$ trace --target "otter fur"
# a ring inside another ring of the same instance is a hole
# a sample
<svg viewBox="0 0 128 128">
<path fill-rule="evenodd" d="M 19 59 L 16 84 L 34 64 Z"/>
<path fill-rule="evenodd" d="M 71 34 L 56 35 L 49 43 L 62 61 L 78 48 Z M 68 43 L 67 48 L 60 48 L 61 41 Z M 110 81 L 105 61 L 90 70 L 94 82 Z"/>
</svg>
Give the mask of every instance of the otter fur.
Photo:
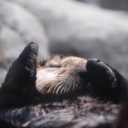
<svg viewBox="0 0 128 128">
<path fill-rule="evenodd" d="M 83 90 L 87 88 L 88 86 L 86 80 L 86 76 L 83 75 L 86 75 L 86 71 L 85 67 L 86 67 L 87 60 L 80 58 L 71 56 L 69 57 L 55 56 L 45 62 L 45 64 L 40 63 L 37 68 L 37 75 L 36 86 L 38 91 L 42 93 L 46 93 L 59 94 L 69 93 L 73 91 Z M 43 79 L 44 77 L 44 73 L 45 75 L 45 79 Z"/>
<path fill-rule="evenodd" d="M 66 127 L 75 128 L 119 128 L 121 125 L 121 128 L 127 128 L 127 116 L 128 110 L 126 109 L 128 105 L 127 90 L 127 80 L 117 71 L 108 65 L 101 61 L 97 59 L 91 59 L 87 60 L 82 58 L 70 56 L 64 56 L 58 55 L 46 60 L 37 63 L 38 45 L 33 42 L 27 45 L 23 51 L 15 61 L 14 61 L 7 74 L 4 82 L 0 90 L 0 127 L 12 127 L 47 128 L 62 128 Z M 124 101 L 122 99 L 125 101 L 122 109 L 120 103 Z"/>
</svg>

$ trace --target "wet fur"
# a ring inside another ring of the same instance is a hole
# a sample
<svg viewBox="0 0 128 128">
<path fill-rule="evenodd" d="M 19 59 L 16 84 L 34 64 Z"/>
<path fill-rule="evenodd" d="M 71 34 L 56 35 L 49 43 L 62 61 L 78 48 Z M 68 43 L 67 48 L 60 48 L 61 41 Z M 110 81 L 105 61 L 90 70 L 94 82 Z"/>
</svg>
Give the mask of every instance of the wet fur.
<svg viewBox="0 0 128 128">
<path fill-rule="evenodd" d="M 127 108 L 128 104 L 127 97 L 124 103 L 125 104 L 119 115 L 119 113 L 121 106 L 119 103 L 122 97 L 126 97 L 127 93 L 127 83 L 126 79 L 117 72 L 117 71 L 101 61 L 94 59 L 87 60 L 76 57 L 71 57 L 55 56 L 48 60 L 43 61 L 38 64 L 36 59 L 38 51 L 38 45 L 32 42 L 25 48 L 18 58 L 14 62 L 9 70 L 1 89 L 0 90 L 0 126 L 3 127 L 21 127 L 32 127 L 36 128 L 41 127 L 62 127 L 69 127 L 73 128 L 77 127 L 96 128 L 127 128 Z M 49 71 L 50 75 L 46 76 Z M 59 76 L 59 82 L 57 76 Z M 58 88 L 61 86 L 63 88 Z"/>
</svg>

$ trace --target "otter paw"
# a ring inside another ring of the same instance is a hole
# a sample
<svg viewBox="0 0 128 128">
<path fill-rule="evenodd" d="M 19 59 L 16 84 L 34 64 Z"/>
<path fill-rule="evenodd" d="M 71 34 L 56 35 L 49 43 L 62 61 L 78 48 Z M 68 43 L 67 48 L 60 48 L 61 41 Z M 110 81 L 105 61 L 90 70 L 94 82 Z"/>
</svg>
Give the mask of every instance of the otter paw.
<svg viewBox="0 0 128 128">
<path fill-rule="evenodd" d="M 114 88 L 116 88 L 117 81 L 116 76 L 113 69 L 103 62 L 97 59 L 89 59 L 87 62 L 86 68 L 87 70 L 88 80 L 92 86 L 94 90 L 94 91 L 99 92 L 105 93 L 103 92 L 109 90 L 110 90 Z"/>
<path fill-rule="evenodd" d="M 35 73 L 37 60 L 38 49 L 38 45 L 36 43 L 32 42 L 31 43 L 27 45 L 20 55 L 18 59 L 20 65 L 23 70 L 27 73 L 31 74 L 32 77 Z"/>
</svg>

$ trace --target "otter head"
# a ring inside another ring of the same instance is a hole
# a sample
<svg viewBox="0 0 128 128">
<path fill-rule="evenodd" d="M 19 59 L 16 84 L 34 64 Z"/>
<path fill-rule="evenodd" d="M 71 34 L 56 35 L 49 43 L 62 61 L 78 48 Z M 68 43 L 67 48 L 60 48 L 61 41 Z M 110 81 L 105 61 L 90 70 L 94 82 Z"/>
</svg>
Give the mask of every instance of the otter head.
<svg viewBox="0 0 128 128">
<path fill-rule="evenodd" d="M 13 107 L 17 107 L 29 104 L 36 104 L 41 99 L 40 97 L 44 96 L 46 96 L 42 94 L 71 94 L 71 92 L 74 96 L 74 92 L 80 92 L 80 94 L 83 92 L 88 92 L 88 88 L 89 86 L 86 81 L 87 81 L 86 74 L 86 60 L 81 58 L 75 57 L 70 56 L 70 57 L 55 56 L 50 59 L 47 60 L 42 62 L 37 65 L 37 63 L 38 45 L 36 43 L 32 42 L 28 45 L 27 45 L 23 51 L 15 61 L 14 61 L 7 74 L 4 82 L 0 90 L 0 109 L 6 108 L 7 109 Z M 45 98 L 43 97 L 43 101 Z"/>
<path fill-rule="evenodd" d="M 36 77 L 37 77 L 36 83 L 36 87 L 38 91 L 44 94 L 44 93 L 61 94 L 65 94 L 65 93 L 87 91 L 89 86 L 87 83 L 86 72 L 86 66 L 87 60 L 81 58 L 70 56 L 66 57 L 62 56 L 55 56 L 50 59 L 42 62 L 38 65 L 37 69 L 37 73 Z"/>
</svg>

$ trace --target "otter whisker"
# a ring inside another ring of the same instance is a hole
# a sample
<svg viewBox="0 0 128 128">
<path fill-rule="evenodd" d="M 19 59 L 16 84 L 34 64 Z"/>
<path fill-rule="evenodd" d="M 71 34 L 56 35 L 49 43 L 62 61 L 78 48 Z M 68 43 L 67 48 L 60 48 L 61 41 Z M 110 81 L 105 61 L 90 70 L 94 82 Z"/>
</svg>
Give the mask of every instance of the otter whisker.
<svg viewBox="0 0 128 128">
<path fill-rule="evenodd" d="M 58 88 L 57 88 L 57 91 L 59 93 L 60 89 L 63 87 L 63 83 L 61 82 L 57 86 Z M 59 86 L 59 87 L 58 86 Z"/>
<path fill-rule="evenodd" d="M 58 94 L 60 90 L 60 89 L 63 85 L 60 84 L 58 85 L 57 86 L 56 94 Z M 59 87 L 58 88 L 58 86 L 59 86 Z"/>
<path fill-rule="evenodd" d="M 52 88 L 51 86 L 47 92 L 50 93 L 48 92 L 53 92 L 54 86 L 52 86 Z"/>
<path fill-rule="evenodd" d="M 66 91 L 64 91 L 66 87 L 66 84 L 63 84 L 62 89 L 62 91 L 60 92 L 64 93 Z"/>
</svg>

